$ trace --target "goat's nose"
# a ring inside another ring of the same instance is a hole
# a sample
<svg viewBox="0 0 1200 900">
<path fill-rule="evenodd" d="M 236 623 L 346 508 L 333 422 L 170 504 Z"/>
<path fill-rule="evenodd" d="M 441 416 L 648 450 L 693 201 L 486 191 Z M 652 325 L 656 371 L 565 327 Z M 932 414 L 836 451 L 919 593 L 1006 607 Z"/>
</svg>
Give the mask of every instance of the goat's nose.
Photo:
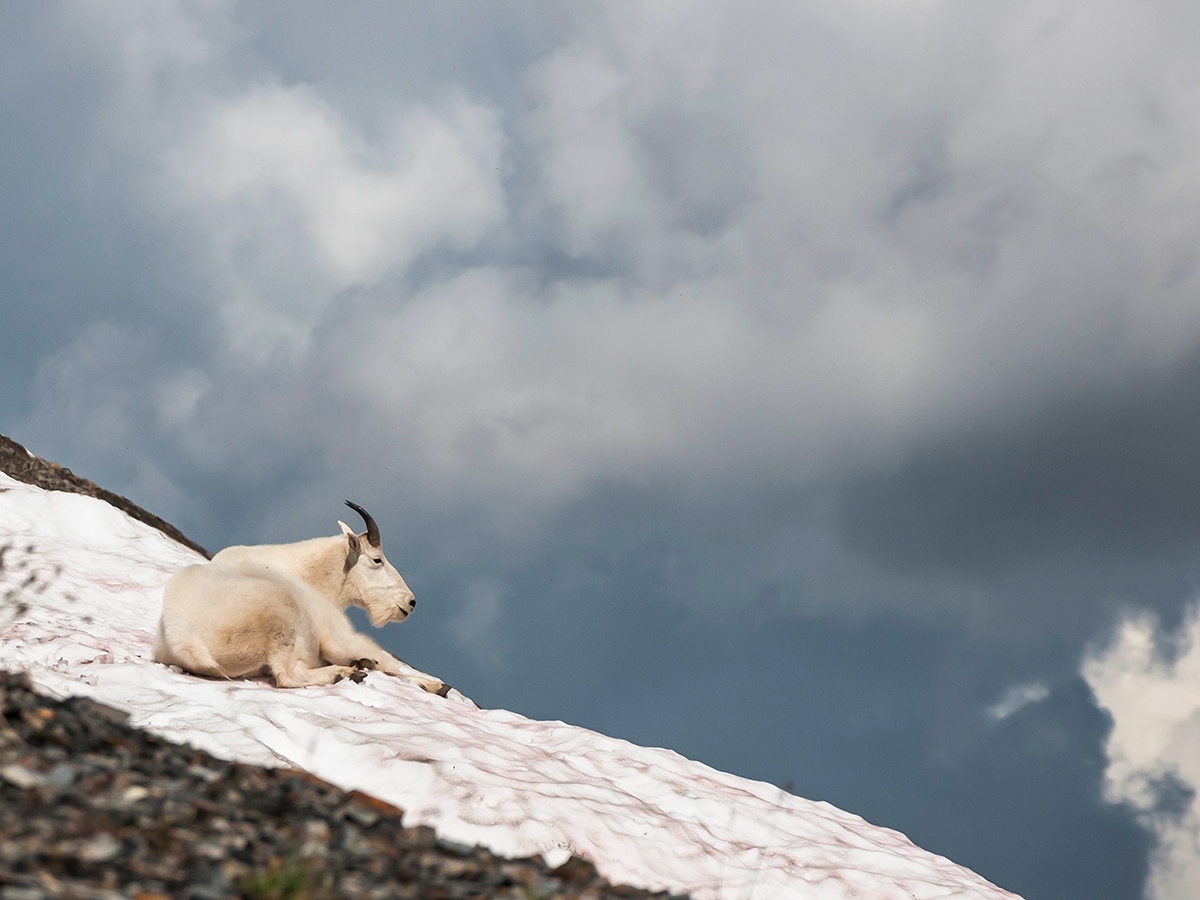
<svg viewBox="0 0 1200 900">
<path fill-rule="evenodd" d="M 413 597 L 410 601 L 410 607 L 411 609 L 415 609 L 417 602 L 415 597 Z"/>
</svg>

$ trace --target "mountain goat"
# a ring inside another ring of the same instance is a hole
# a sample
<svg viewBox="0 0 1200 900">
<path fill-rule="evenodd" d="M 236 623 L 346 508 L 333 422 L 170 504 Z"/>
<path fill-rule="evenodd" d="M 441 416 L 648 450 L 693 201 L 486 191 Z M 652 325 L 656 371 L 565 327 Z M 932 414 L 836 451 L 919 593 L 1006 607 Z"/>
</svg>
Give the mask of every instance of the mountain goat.
<svg viewBox="0 0 1200 900">
<path fill-rule="evenodd" d="M 346 501 L 365 520 L 366 532 L 358 534 L 340 520 L 341 535 L 278 545 L 226 547 L 208 562 L 189 566 L 174 574 L 164 587 L 163 610 L 154 647 L 154 659 L 202 676 L 232 678 L 270 672 L 279 688 L 331 684 L 347 676 L 361 682 L 366 667 L 410 678 L 425 690 L 445 696 L 450 687 L 408 666 L 355 629 L 344 612 L 351 603 L 365 608 L 374 627 L 405 619 L 416 606 L 415 596 L 383 554 L 377 522 L 361 507 Z"/>
</svg>

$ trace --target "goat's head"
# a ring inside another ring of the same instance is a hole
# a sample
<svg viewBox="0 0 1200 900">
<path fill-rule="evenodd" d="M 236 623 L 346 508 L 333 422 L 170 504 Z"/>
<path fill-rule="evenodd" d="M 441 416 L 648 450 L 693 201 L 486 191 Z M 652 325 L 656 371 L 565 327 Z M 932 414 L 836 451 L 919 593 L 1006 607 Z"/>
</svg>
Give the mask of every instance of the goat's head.
<svg viewBox="0 0 1200 900">
<path fill-rule="evenodd" d="M 403 621 L 415 607 L 415 597 L 399 573 L 386 558 L 382 550 L 378 526 L 373 518 L 361 507 L 347 500 L 345 504 L 360 514 L 366 525 L 366 531 L 360 535 L 343 522 L 339 522 L 348 544 L 345 562 L 345 590 L 350 600 L 366 610 L 373 625 L 378 628 L 390 621 Z"/>
</svg>

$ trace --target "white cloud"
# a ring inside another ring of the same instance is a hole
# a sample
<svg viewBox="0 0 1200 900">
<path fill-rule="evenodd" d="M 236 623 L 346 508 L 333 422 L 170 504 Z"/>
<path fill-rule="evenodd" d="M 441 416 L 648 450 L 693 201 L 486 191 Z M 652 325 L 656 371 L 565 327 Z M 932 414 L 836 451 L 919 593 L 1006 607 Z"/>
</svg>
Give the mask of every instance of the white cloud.
<svg viewBox="0 0 1200 900">
<path fill-rule="evenodd" d="M 238 232 L 240 242 L 262 243 L 270 234 L 271 218 L 239 222 L 236 214 L 277 203 L 299 218 L 301 228 L 334 286 L 375 280 L 388 267 L 403 265 L 438 241 L 468 246 L 503 217 L 498 182 L 501 143 L 495 112 L 462 96 L 450 96 L 440 108 L 414 110 L 402 120 L 390 123 L 388 137 L 372 143 L 306 86 L 257 85 L 201 116 L 194 133 L 172 154 L 170 171 L 187 204 L 210 206 L 215 219 L 210 227 L 227 226 Z"/>
<path fill-rule="evenodd" d="M 563 215 L 566 249 L 591 260 L 631 259 L 626 303 L 609 310 L 612 329 L 596 328 L 594 309 L 580 302 L 578 320 L 612 361 L 609 384 L 622 383 L 617 361 L 640 375 L 620 399 L 635 410 L 661 387 L 678 422 L 674 451 L 721 457 L 726 478 L 744 463 L 771 478 L 786 464 L 800 482 L 891 463 L 896 452 L 944 435 L 1015 420 L 1068 396 L 1100 391 L 1162 371 L 1198 344 L 1200 308 L 1186 305 L 1169 272 L 1189 270 L 1185 258 L 1165 250 L 1200 227 L 1200 218 L 1161 220 L 1163 175 L 1190 166 L 1177 147 L 1194 145 L 1182 85 L 1163 82 L 1156 46 L 1172 44 L 1170 9 L 1025 5 L 967 15 L 945 3 L 875 13 L 871 5 L 752 6 L 728 18 L 719 4 L 705 12 L 662 5 L 613 13 L 613 21 L 580 29 L 581 37 L 534 71 L 534 149 L 545 173 L 545 199 Z M 704 142 L 697 121 L 717 124 L 746 148 L 745 193 L 717 230 L 701 235 L 669 216 L 667 172 L 684 168 L 686 153 L 646 136 L 689 126 L 692 151 L 720 160 L 728 145 Z M 679 52 L 696 20 L 721 23 L 717 33 L 696 36 L 697 57 L 685 65 Z M 1122 187 L 1105 181 L 1130 159 L 1154 160 Z M 1145 122 L 1150 95 L 1164 117 L 1160 128 Z M 1132 42 L 1120 53 L 1109 52 L 1128 29 Z M 560 294 L 590 296 L 582 285 L 567 284 Z M 1064 58 L 1083 68 L 1055 75 Z M 767 448 L 770 465 L 746 446 Z"/>
<path fill-rule="evenodd" d="M 998 701 L 986 710 L 987 716 L 996 723 L 1007 719 L 1031 705 L 1039 703 L 1048 698 L 1050 693 L 1049 689 L 1045 684 L 1036 682 L 1011 686 Z"/>
<path fill-rule="evenodd" d="M 211 308 L 220 318 L 228 345 L 238 356 L 264 364 L 304 349 L 315 326 L 342 291 L 386 278 L 402 278 L 413 261 L 435 250 L 469 250 L 505 221 L 503 138 L 498 110 L 452 85 L 423 98 L 400 101 L 367 117 L 349 115 L 312 82 L 285 81 L 257 60 L 248 64 L 234 10 L 228 3 L 125 3 L 90 9 L 64 23 L 76 42 L 97 60 L 108 81 L 108 101 L 97 127 L 97 152 L 108 164 L 133 162 L 145 209 L 176 232 L 192 259 L 193 278 L 202 284 Z"/>
<path fill-rule="evenodd" d="M 549 200 L 566 222 L 568 247 L 577 254 L 597 251 L 597 242 L 617 235 L 623 229 L 639 228 L 646 195 L 634 154 L 636 150 L 623 117 L 623 94 L 628 88 L 627 75 L 619 71 L 599 53 L 584 51 L 563 51 L 542 64 L 530 77 L 536 89 L 534 128 Z"/>
<path fill-rule="evenodd" d="M 1106 795 L 1111 802 L 1130 805 L 1156 839 L 1147 891 L 1150 900 L 1191 900 L 1200 881 L 1200 805 L 1196 802 L 1200 783 L 1200 606 L 1195 607 L 1180 629 L 1177 651 L 1165 656 L 1156 642 L 1156 622 L 1146 614 L 1132 615 L 1120 623 L 1110 644 L 1091 653 L 1082 670 L 1099 703 L 1112 717 L 1113 726 L 1107 744 Z"/>
<path fill-rule="evenodd" d="M 420 255 L 441 247 L 468 249 L 505 218 L 500 182 L 502 140 L 495 111 L 458 94 L 446 97 L 440 106 L 415 109 L 387 124 L 385 136 L 372 141 L 307 86 L 258 85 L 197 113 L 194 129 L 169 151 L 163 204 L 193 217 L 211 249 L 212 261 L 226 272 L 229 295 L 222 308 L 232 346 L 260 357 L 269 355 L 272 336 L 281 337 L 290 350 L 302 345 L 339 290 L 399 275 Z"/>
</svg>

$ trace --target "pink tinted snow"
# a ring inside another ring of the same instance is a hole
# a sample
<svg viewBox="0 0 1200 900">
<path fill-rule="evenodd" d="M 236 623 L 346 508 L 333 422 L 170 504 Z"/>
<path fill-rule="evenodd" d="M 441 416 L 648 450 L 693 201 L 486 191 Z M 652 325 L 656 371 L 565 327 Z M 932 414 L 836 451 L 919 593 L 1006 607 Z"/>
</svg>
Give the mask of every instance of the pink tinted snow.
<svg viewBox="0 0 1200 900">
<path fill-rule="evenodd" d="M 26 669 L 41 688 L 58 695 L 85 694 L 129 712 L 133 724 L 230 759 L 258 764 L 300 767 L 344 788 L 365 790 L 406 810 L 405 823 L 433 825 L 444 838 L 483 845 L 509 856 L 542 854 L 554 864 L 573 852 L 591 859 L 609 880 L 712 898 L 877 898 L 881 900 L 1012 900 L 1016 897 L 951 861 L 920 849 L 902 835 L 825 804 L 798 798 L 767 784 L 728 775 L 664 749 L 646 748 L 558 722 L 534 721 L 504 710 L 479 710 L 467 701 L 435 697 L 399 680 L 372 673 L 365 682 L 284 691 L 262 681 L 218 682 L 193 677 L 152 662 L 151 644 L 161 605 L 161 586 L 175 569 L 201 560 L 200 556 L 93 497 L 42 491 L 0 474 L 0 545 L 12 542 L 44 571 L 61 570 L 54 583 L 19 622 L 0 612 L 0 667 Z"/>
</svg>

